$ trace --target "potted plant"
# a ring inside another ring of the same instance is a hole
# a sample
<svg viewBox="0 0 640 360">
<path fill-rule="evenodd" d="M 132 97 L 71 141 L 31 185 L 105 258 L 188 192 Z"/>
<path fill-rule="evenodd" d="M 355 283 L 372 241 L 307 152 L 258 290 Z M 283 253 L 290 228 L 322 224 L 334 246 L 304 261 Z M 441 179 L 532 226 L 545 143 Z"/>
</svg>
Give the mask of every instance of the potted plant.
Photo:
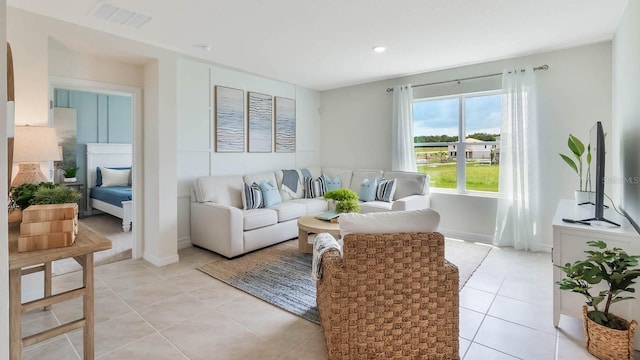
<svg viewBox="0 0 640 360">
<path fill-rule="evenodd" d="M 357 201 L 358 197 L 357 193 L 349 189 L 343 189 L 339 189 L 327 191 L 324 195 L 324 198 L 333 201 L 335 204 L 335 209 L 337 213 L 350 212 L 360 212 L 360 207 Z"/>
<path fill-rule="evenodd" d="M 66 182 L 77 182 L 77 177 L 76 179 L 77 172 L 80 168 L 74 165 L 66 165 L 61 167 L 62 172 L 64 177 L 63 181 Z"/>
<path fill-rule="evenodd" d="M 40 187 L 34 192 L 33 197 L 30 203 L 36 205 L 43 204 L 56 204 L 75 203 L 81 198 L 81 194 L 76 190 L 70 187 L 62 186 L 55 186 L 51 187 Z"/>
<path fill-rule="evenodd" d="M 579 180 L 579 184 L 578 188 L 574 193 L 577 204 L 590 203 L 592 198 L 591 193 L 590 166 L 592 160 L 590 143 L 585 149 L 584 143 L 574 135 L 570 134 L 567 143 L 570 150 L 575 160 L 568 156 L 563 154 L 559 154 L 562 159 L 578 174 Z M 585 154 L 585 150 L 587 150 L 586 160 L 587 164 L 587 171 L 583 181 L 583 155 Z"/>
<path fill-rule="evenodd" d="M 82 195 L 74 189 L 65 187 L 49 182 L 42 182 L 38 184 L 27 183 L 11 188 L 9 199 L 9 203 L 10 219 L 14 222 L 21 222 L 21 211 L 34 204 L 70 203 L 76 202 Z"/>
<path fill-rule="evenodd" d="M 638 323 L 634 320 L 630 322 L 609 312 L 610 306 L 617 302 L 635 298 L 630 296 L 622 296 L 623 292 L 636 292 L 633 287 L 634 281 L 640 275 L 640 271 L 637 267 L 640 256 L 630 256 L 623 249 L 615 247 L 607 250 L 607 245 L 602 241 L 588 241 L 588 245 L 597 249 L 584 252 L 588 254 L 586 259 L 577 261 L 572 264 L 568 263 L 563 266 L 557 265 L 568 277 L 556 282 L 560 289 L 582 294 L 587 298 L 586 303 L 583 307 L 583 319 L 587 342 L 587 348 L 590 353 L 600 359 L 633 359 L 633 338 Z M 607 283 L 605 289 L 595 293 L 592 287 L 603 282 Z M 588 305 L 593 309 L 588 312 Z M 600 308 L 603 303 L 605 308 Z"/>
</svg>

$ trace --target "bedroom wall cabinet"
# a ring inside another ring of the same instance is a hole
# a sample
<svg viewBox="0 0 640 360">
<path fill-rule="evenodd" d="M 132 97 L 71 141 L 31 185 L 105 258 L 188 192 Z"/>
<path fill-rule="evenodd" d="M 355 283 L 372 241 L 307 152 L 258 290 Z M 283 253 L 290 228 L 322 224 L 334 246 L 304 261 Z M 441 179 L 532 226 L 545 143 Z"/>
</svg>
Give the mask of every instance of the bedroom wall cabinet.
<svg viewBox="0 0 640 360">
<path fill-rule="evenodd" d="M 80 182 L 76 182 L 72 183 L 61 183 L 60 185 L 73 188 L 83 196 L 77 201 L 78 207 L 78 217 L 81 218 L 86 215 L 87 205 L 87 195 L 85 191 L 85 184 Z"/>
</svg>

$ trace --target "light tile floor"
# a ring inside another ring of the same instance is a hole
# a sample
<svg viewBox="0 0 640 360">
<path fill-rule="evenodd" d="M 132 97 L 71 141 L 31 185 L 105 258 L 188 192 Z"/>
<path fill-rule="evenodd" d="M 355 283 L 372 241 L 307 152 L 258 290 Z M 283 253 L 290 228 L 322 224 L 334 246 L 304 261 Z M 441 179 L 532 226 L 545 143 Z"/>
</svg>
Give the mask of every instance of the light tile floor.
<svg viewBox="0 0 640 360">
<path fill-rule="evenodd" d="M 185 359 L 261 359 L 302 360 L 327 359 L 321 327 L 235 289 L 194 269 L 198 265 L 219 259 L 218 255 L 196 248 L 180 250 L 180 262 L 160 268 L 141 260 L 127 260 L 96 268 L 95 353 L 99 360 L 132 359 L 172 360 Z M 464 360 L 490 359 L 594 359 L 584 348 L 584 339 L 581 320 L 562 316 L 559 329 L 552 325 L 552 269 L 550 253 L 534 253 L 494 248 L 460 293 L 460 355 Z M 24 359 L 53 360 L 82 359 L 82 332 L 76 331 L 27 348 L 24 352 Z M 81 317 L 81 300 L 76 300 L 54 306 L 51 311 L 36 311 L 24 315 L 23 333 L 27 335 Z M 54 292 L 67 290 L 81 284 L 80 272 L 54 277 Z"/>
</svg>

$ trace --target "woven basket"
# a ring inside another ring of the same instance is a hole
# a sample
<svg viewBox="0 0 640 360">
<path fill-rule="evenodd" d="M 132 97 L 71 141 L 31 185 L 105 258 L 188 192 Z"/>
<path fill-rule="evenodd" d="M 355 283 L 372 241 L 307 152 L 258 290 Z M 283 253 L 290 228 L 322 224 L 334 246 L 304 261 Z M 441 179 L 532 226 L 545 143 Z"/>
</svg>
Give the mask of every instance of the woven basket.
<svg viewBox="0 0 640 360">
<path fill-rule="evenodd" d="M 609 328 L 601 325 L 591 320 L 588 316 L 587 306 L 583 304 L 583 321 L 586 337 L 586 346 L 589 352 L 600 360 L 634 360 L 634 334 L 638 323 L 634 320 L 630 323 L 623 319 L 614 315 L 608 314 L 622 321 L 626 326 L 628 330 L 618 330 Z"/>
</svg>

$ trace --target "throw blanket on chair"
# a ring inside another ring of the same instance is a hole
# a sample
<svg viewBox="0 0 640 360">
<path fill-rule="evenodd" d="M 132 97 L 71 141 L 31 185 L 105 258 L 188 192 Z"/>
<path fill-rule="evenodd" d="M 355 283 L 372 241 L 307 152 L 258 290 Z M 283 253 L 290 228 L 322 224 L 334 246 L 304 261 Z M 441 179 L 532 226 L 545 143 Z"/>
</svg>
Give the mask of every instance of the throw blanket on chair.
<svg viewBox="0 0 640 360">
<path fill-rule="evenodd" d="M 337 249 L 342 256 L 342 248 L 336 239 L 331 235 L 327 233 L 321 233 L 316 236 L 314 243 L 314 247 L 312 259 L 312 275 L 313 279 L 317 281 L 321 279 L 322 275 L 322 269 L 321 265 L 322 257 L 323 253 L 331 249 Z"/>
</svg>

